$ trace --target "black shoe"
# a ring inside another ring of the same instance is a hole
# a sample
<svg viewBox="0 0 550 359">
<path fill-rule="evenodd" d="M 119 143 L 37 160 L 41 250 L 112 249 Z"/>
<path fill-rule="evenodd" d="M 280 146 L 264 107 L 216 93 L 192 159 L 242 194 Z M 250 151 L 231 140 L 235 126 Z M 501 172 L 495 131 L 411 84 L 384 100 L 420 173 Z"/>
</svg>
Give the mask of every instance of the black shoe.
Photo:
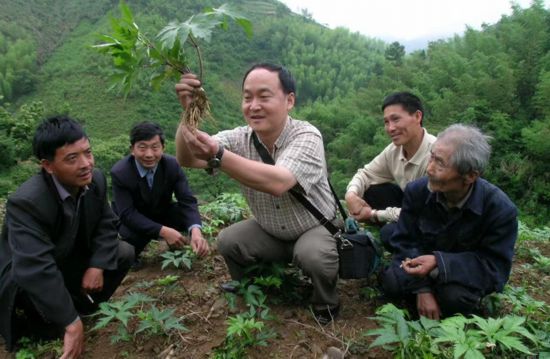
<svg viewBox="0 0 550 359">
<path fill-rule="evenodd" d="M 131 267 L 131 270 L 134 271 L 138 271 L 144 268 L 145 265 L 144 264 L 143 260 L 139 257 L 137 257 L 134 261 Z"/>
<path fill-rule="evenodd" d="M 220 284 L 219 287 L 225 292 L 232 293 L 236 293 L 238 289 L 235 281 L 228 281 L 230 282 L 225 282 Z"/>
<path fill-rule="evenodd" d="M 312 309 L 314 315 L 316 319 L 321 325 L 325 325 L 333 321 L 338 317 L 340 309 L 340 305 L 339 303 L 336 307 L 323 309 Z"/>
</svg>

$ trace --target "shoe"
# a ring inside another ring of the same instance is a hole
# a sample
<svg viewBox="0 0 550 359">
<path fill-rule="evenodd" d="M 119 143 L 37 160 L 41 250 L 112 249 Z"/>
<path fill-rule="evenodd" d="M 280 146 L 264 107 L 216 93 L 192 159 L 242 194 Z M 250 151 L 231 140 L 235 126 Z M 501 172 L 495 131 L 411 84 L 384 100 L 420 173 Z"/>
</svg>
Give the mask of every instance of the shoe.
<svg viewBox="0 0 550 359">
<path fill-rule="evenodd" d="M 220 284 L 219 287 L 225 292 L 232 293 L 236 293 L 237 291 L 237 286 L 235 283 L 235 281 L 228 281 L 230 282 L 225 282 Z"/>
<path fill-rule="evenodd" d="M 316 319 L 321 325 L 325 325 L 333 321 L 338 317 L 340 309 L 340 304 L 337 305 L 337 306 L 333 308 L 319 309 L 314 309 L 312 308 L 313 313 Z"/>
<path fill-rule="evenodd" d="M 144 268 L 144 263 L 140 257 L 137 257 L 134 261 L 131 267 L 131 271 L 138 271 Z"/>
</svg>

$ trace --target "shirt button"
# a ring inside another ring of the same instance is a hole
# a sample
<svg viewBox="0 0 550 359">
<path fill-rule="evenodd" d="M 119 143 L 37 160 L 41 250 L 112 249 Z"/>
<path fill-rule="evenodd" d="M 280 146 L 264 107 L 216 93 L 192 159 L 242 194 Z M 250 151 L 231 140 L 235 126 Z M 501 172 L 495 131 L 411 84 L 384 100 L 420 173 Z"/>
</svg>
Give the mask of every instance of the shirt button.
<svg viewBox="0 0 550 359">
<path fill-rule="evenodd" d="M 285 230 L 287 228 L 285 226 L 281 226 L 281 229 Z"/>
<path fill-rule="evenodd" d="M 276 207 L 275 205 L 276 209 L 280 209 L 280 205 L 276 205 Z"/>
</svg>

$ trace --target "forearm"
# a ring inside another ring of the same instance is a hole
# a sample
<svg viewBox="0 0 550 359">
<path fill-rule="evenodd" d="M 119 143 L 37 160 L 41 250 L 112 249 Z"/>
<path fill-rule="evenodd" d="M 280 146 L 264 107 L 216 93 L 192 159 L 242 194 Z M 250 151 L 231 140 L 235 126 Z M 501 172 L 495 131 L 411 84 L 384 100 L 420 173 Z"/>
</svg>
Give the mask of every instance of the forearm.
<svg viewBox="0 0 550 359">
<path fill-rule="evenodd" d="M 176 132 L 175 142 L 176 150 L 176 158 L 180 166 L 184 167 L 197 168 L 206 168 L 207 166 L 206 161 L 198 159 L 193 155 L 188 146 L 181 132 L 181 123 Z"/>
<path fill-rule="evenodd" d="M 265 164 L 261 162 L 250 160 L 226 150 L 223 157 L 221 169 L 231 177 L 246 186 L 262 192 L 268 193 L 279 197 L 293 187 L 297 182 L 293 174 L 287 169 L 281 166 Z"/>
</svg>

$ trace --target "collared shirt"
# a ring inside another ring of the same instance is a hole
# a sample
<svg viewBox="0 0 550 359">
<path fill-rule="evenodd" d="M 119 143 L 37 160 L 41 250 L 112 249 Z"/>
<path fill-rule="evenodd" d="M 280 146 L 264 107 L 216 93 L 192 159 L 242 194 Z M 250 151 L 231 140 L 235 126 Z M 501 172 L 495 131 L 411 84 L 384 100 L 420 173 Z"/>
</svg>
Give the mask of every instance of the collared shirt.
<svg viewBox="0 0 550 359">
<path fill-rule="evenodd" d="M 61 199 L 64 212 L 73 214 L 72 216 L 73 220 L 70 226 L 70 237 L 76 237 L 78 230 L 80 219 L 79 213 L 81 200 L 88 190 L 89 189 L 87 185 L 80 190 L 76 198 L 72 196 L 62 184 L 58 180 L 55 175 L 52 175 L 52 179 L 56 189 Z"/>
<path fill-rule="evenodd" d="M 334 219 L 336 215 L 336 204 L 328 183 L 322 136 L 316 128 L 307 122 L 293 119 L 289 117 L 285 126 L 275 143 L 272 156 L 277 166 L 284 167 L 294 174 L 301 190 L 309 201 L 328 219 Z M 288 192 L 278 197 L 241 185 L 241 189 L 256 219 L 265 231 L 282 240 L 296 240 L 302 233 L 320 224 L 312 214 Z M 251 136 L 252 130 L 248 125 L 230 130 L 220 132 L 214 137 L 219 141 L 230 151 L 246 158 L 261 162 L 261 158 L 254 145 Z"/>
<path fill-rule="evenodd" d="M 70 225 L 70 236 L 74 238 L 77 236 L 79 224 L 80 224 L 80 217 L 79 213 L 81 200 L 88 190 L 89 188 L 87 185 L 80 190 L 78 194 L 76 200 L 59 181 L 55 175 L 52 175 L 52 180 L 62 202 L 63 209 L 66 213 L 68 211 L 74 213 L 72 222 Z M 81 319 L 78 315 L 70 324 L 72 324 Z"/>
<path fill-rule="evenodd" d="M 140 162 L 136 159 L 134 158 L 135 163 L 139 174 L 141 178 L 142 178 L 147 176 L 146 180 L 147 180 L 149 188 L 150 189 L 152 189 L 154 181 L 154 176 L 156 172 L 158 167 L 158 163 L 151 169 L 146 168 L 142 166 Z M 203 225 L 199 224 L 193 224 L 188 227 L 188 235 L 191 236 L 191 232 L 193 228 L 197 228 L 201 229 Z"/>
<path fill-rule="evenodd" d="M 417 151 L 411 159 L 407 160 L 402 146 L 396 146 L 392 143 L 387 146 L 383 151 L 370 162 L 363 167 L 359 169 L 347 186 L 347 191 L 355 193 L 362 198 L 367 189 L 372 185 L 394 182 L 403 190 L 408 183 L 426 175 L 426 171 L 430 156 L 431 147 L 437 138 L 423 129 L 424 133 L 422 141 Z M 394 207 L 389 207 L 384 210 L 377 210 L 377 216 L 380 221 L 389 222 L 396 222 L 402 209 Z"/>
<path fill-rule="evenodd" d="M 139 174 L 141 178 L 146 177 L 147 182 L 150 189 L 152 189 L 154 180 L 154 176 L 156 172 L 158 166 L 158 162 L 152 169 L 150 169 L 143 167 L 141 163 L 136 159 L 135 158 L 135 163 Z"/>
</svg>

